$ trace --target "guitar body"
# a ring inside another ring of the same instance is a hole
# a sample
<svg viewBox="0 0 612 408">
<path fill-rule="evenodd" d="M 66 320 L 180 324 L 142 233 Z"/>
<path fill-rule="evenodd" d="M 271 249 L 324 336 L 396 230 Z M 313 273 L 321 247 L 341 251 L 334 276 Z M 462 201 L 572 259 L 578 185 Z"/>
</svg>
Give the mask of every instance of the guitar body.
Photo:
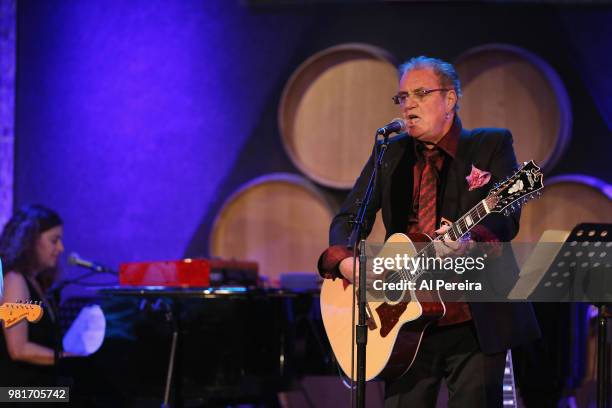
<svg viewBox="0 0 612 408">
<path fill-rule="evenodd" d="M 367 302 L 368 316 L 367 324 L 368 328 L 366 360 L 366 381 L 377 377 L 389 379 L 401 376 L 410 368 L 416 356 L 425 329 L 430 324 L 444 315 L 445 309 L 438 293 L 414 291 L 410 291 L 410 302 L 378 301 Z M 353 294 L 353 285 L 342 279 L 328 279 L 323 282 L 320 301 L 323 323 L 334 354 L 340 366 L 346 375 L 356 380 L 356 355 L 354 362 L 355 369 L 352 371 L 351 350 L 354 340 L 354 326 L 352 320 Z M 407 254 L 411 257 L 418 253 L 415 243 L 424 239 L 425 235 L 419 234 L 410 238 L 403 234 L 394 234 L 386 242 L 378 256 L 385 257 L 393 257 L 397 254 Z M 355 319 L 357 319 L 357 309 L 355 309 Z"/>
</svg>

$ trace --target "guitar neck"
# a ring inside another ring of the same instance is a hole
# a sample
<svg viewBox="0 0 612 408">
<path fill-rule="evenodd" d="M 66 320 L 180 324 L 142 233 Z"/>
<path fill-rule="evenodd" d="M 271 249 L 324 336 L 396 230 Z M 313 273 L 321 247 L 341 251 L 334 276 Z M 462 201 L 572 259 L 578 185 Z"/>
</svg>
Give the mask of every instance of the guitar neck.
<svg viewBox="0 0 612 408">
<path fill-rule="evenodd" d="M 489 204 L 487 203 L 487 199 L 484 199 L 455 222 L 451 224 L 450 229 L 443 235 L 439 238 L 445 241 L 456 241 L 465 235 L 476 225 L 490 213 Z M 427 257 L 436 257 L 436 251 L 433 241 L 422 250 Z"/>
<path fill-rule="evenodd" d="M 456 241 L 466 234 L 476 225 L 490 213 L 487 203 L 487 199 L 483 199 L 469 211 L 455 222 L 451 226 L 449 230 L 443 237 L 444 240 Z"/>
</svg>

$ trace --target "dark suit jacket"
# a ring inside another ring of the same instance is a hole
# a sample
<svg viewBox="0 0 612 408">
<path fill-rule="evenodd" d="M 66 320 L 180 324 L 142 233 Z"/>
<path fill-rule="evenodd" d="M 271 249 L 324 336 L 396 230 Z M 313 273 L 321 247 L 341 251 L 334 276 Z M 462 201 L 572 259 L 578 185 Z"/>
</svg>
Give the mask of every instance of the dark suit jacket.
<svg viewBox="0 0 612 408">
<path fill-rule="evenodd" d="M 485 197 L 495 183 L 513 174 L 517 166 L 510 131 L 503 129 L 484 128 L 471 130 L 461 129 L 456 157 L 445 161 L 441 174 L 441 200 L 438 200 L 438 216 L 454 221 L 464 214 Z M 394 233 L 407 231 L 408 217 L 412 208 L 413 172 L 415 159 L 414 139 L 405 134 L 392 138 L 382 163 L 375 194 L 372 199 L 367 216 L 369 233 L 378 210 L 381 210 L 387 238 Z M 470 303 L 470 309 L 481 348 L 486 353 L 500 352 L 512 347 L 535 339 L 541 335 L 530 303 Z M 361 199 L 369 181 L 375 159 L 373 154 L 330 227 L 330 245 L 353 245 L 349 242 L 352 226 L 349 222 L 352 214 L 356 214 L 358 206 L 355 201 Z M 510 216 L 490 214 L 481 222 L 503 242 L 508 242 L 518 233 L 520 211 Z M 479 169 L 491 172 L 491 180 L 487 185 L 469 192 L 466 177 L 470 174 L 472 165 Z M 518 273 L 518 267 L 509 246 L 504 245 L 504 265 L 511 265 L 506 272 L 511 282 Z"/>
</svg>

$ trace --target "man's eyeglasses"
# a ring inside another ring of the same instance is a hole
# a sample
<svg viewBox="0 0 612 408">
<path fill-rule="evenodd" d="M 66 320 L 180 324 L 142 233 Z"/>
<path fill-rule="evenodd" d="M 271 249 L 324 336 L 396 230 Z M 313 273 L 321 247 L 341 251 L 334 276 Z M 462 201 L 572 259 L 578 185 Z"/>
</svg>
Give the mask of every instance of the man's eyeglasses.
<svg viewBox="0 0 612 408">
<path fill-rule="evenodd" d="M 396 95 L 392 97 L 393 102 L 398 105 L 403 105 L 410 96 L 414 96 L 417 101 L 421 101 L 429 94 L 438 91 L 447 91 L 452 90 L 445 88 L 440 88 L 436 89 L 418 89 L 411 92 L 412 93 L 406 92 L 401 92 Z"/>
</svg>

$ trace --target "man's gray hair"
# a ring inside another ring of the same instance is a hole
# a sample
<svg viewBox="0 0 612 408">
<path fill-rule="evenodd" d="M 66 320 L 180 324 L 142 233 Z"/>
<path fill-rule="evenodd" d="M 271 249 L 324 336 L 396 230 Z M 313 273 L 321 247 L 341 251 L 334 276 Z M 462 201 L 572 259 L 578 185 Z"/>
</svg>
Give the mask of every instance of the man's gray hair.
<svg viewBox="0 0 612 408">
<path fill-rule="evenodd" d="M 460 81 L 456 71 L 453 65 L 440 59 L 423 56 L 418 56 L 410 59 L 399 66 L 399 71 L 400 79 L 406 72 L 418 69 L 432 69 L 439 81 L 442 87 L 454 89 L 458 99 L 461 98 L 462 94 Z M 458 111 L 459 107 L 458 100 L 455 106 L 455 111 Z"/>
</svg>

